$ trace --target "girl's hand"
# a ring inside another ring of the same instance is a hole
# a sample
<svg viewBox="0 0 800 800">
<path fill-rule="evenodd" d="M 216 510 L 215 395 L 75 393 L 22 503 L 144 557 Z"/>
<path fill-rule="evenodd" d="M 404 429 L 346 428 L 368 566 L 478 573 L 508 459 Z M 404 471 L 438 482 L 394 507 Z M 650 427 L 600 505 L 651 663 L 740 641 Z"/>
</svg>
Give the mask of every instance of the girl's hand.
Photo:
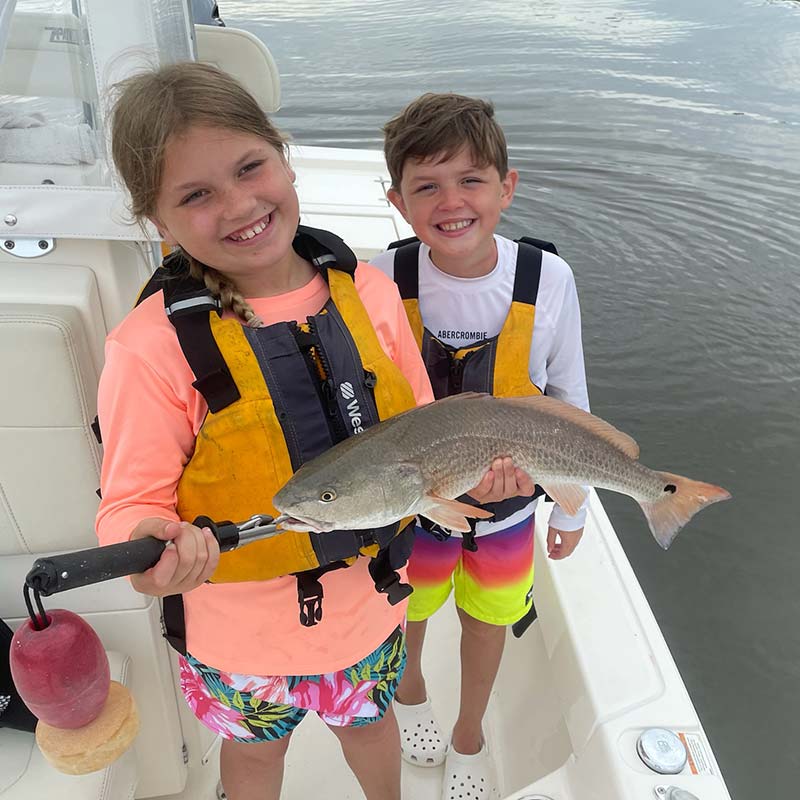
<svg viewBox="0 0 800 800">
<path fill-rule="evenodd" d="M 201 529 L 187 522 L 177 522 L 156 518 L 146 518 L 139 523 L 131 536 L 131 540 L 143 538 L 148 536 L 169 542 L 157 564 L 145 572 L 131 576 L 131 582 L 134 588 L 141 593 L 153 596 L 163 596 L 188 592 L 205 582 L 217 567 L 220 553 L 217 541 L 208 527 Z"/>
<path fill-rule="evenodd" d="M 573 531 L 563 531 L 553 527 L 549 527 L 547 538 L 547 550 L 549 559 L 558 560 L 568 557 L 576 548 L 583 534 L 583 527 Z M 556 542 L 557 535 L 560 541 Z"/>
<path fill-rule="evenodd" d="M 509 457 L 495 459 L 490 468 L 476 487 L 468 492 L 471 497 L 481 503 L 495 502 L 518 496 L 531 496 L 535 490 L 535 483 L 526 472 L 514 466 L 513 460 Z"/>
</svg>

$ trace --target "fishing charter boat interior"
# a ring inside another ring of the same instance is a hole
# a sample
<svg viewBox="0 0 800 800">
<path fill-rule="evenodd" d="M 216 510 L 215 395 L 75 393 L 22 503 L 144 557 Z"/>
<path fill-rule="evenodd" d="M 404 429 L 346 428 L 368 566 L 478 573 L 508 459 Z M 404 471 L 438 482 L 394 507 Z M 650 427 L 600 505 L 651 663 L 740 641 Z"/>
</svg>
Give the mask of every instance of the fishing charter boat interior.
<svg viewBox="0 0 800 800">
<path fill-rule="evenodd" d="M 102 450 L 92 430 L 105 335 L 122 319 L 161 257 L 160 244 L 132 223 L 108 157 L 107 117 L 109 86 L 145 66 L 194 59 L 212 62 L 239 78 L 271 113 L 280 107 L 279 73 L 267 47 L 252 35 L 232 28 L 194 25 L 188 4 L 179 0 L 30 0 L 0 0 L 0 353 L 4 382 L 0 398 L 0 616 L 14 629 L 28 620 L 21 587 L 36 557 L 97 546 L 94 527 Z M 510 800 L 723 800 L 730 797 L 702 726 L 660 630 L 597 496 L 593 494 L 583 542 L 571 559 L 550 563 L 543 548 L 548 506 L 538 513 L 535 598 L 538 617 L 520 639 L 510 636 L 487 716 L 485 732 L 498 769 L 501 796 Z M 142 726 L 132 748 L 104 770 L 80 776 L 61 774 L 42 756 L 31 733 L 0 726 L 0 796 L 5 800 L 51 797 L 66 800 L 145 798 L 212 800 L 220 796 L 217 738 L 193 717 L 178 687 L 175 654 L 162 636 L 159 600 L 136 593 L 126 579 L 115 579 L 44 598 L 45 608 L 66 608 L 82 616 L 98 634 L 108 655 L 112 677 L 131 689 Z M 379 152 L 292 146 L 303 223 L 336 231 L 365 259 L 411 231 L 387 201 L 388 173 Z M 283 797 L 292 800 L 313 796 L 345 799 L 363 797 L 333 738 L 313 714 L 298 729 L 289 751 Z M 454 609 L 448 606 L 432 620 L 424 662 L 434 705 L 445 728 L 454 721 L 459 689 L 452 655 L 458 652 L 459 629 Z M 442 769 L 403 765 L 403 796 L 414 800 L 440 797 Z"/>
</svg>

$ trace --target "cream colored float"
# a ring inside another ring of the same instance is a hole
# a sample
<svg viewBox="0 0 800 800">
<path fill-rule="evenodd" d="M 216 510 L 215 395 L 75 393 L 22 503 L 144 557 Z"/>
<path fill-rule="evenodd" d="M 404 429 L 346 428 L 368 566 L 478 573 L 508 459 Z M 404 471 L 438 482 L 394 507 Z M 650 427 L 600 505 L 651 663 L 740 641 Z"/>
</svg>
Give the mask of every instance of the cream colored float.
<svg viewBox="0 0 800 800">
<path fill-rule="evenodd" d="M 0 143 L 0 355 L 5 380 L 0 399 L 0 615 L 15 628 L 25 617 L 21 585 L 36 556 L 95 546 L 93 527 L 101 452 L 90 431 L 106 332 L 119 322 L 156 263 L 159 249 L 127 222 L 123 198 L 105 156 L 104 124 L 108 85 L 144 65 L 197 57 L 217 63 L 244 81 L 270 112 L 279 108 L 278 70 L 265 47 L 250 34 L 232 29 L 194 28 L 178 0 L 82 0 L 80 15 L 64 13 L 65 3 L 47 0 L 0 2 L 0 112 L 24 124 L 31 112 L 42 112 L 46 124 L 13 130 Z M 509 641 L 487 715 L 487 735 L 499 769 L 502 795 L 509 800 L 726 800 L 730 798 L 706 736 L 661 633 L 599 501 L 593 495 L 584 540 L 572 559 L 551 564 L 543 553 L 547 506 L 537 519 L 536 621 L 522 639 Z M 2 800 L 156 798 L 164 800 L 214 800 L 218 794 L 217 739 L 192 716 L 177 686 L 175 657 L 161 636 L 159 602 L 135 593 L 125 579 L 64 592 L 45 604 L 79 612 L 98 633 L 110 657 L 111 677 L 130 688 L 143 726 L 131 750 L 104 771 L 78 777 L 61 774 L 42 758 L 31 735 L 0 729 L 0 796 Z M 303 223 L 337 231 L 365 258 L 410 232 L 386 200 L 387 172 L 379 152 L 293 146 Z M 345 800 L 362 796 L 332 737 L 311 714 L 297 732 L 289 752 L 284 797 L 291 800 L 315 796 Z M 432 620 L 425 656 L 430 689 L 440 720 L 451 725 L 458 701 L 451 658 L 457 648 L 458 624 L 449 606 Z M 664 729 L 650 741 L 650 755 L 666 751 L 674 733 L 689 756 L 678 774 L 661 775 L 647 766 L 636 750 L 641 736 L 650 729 Z M 440 795 L 441 770 L 403 766 L 404 798 L 432 800 Z"/>
</svg>

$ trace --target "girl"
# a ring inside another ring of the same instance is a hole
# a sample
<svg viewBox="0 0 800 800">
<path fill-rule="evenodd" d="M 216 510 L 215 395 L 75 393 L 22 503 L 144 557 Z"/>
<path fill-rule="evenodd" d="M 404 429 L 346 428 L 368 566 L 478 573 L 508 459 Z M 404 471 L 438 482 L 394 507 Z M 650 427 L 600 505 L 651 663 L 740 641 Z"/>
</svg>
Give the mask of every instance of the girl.
<svg viewBox="0 0 800 800">
<path fill-rule="evenodd" d="M 132 579 L 137 591 L 164 598 L 169 638 L 180 650 L 181 686 L 198 719 L 224 737 L 221 753 L 222 783 L 230 800 L 279 797 L 285 755 L 291 734 L 309 709 L 317 712 L 339 739 L 347 762 L 370 800 L 397 800 L 400 795 L 400 741 L 390 703 L 405 663 L 402 596 L 394 570 L 403 560 L 393 532 L 344 532 L 376 558 L 361 557 L 342 570 L 344 556 L 321 552 L 333 540 L 289 533 L 222 555 L 210 530 L 189 523 L 198 515 L 235 520 L 272 511 L 271 498 L 297 467 L 351 432 L 345 404 L 355 397 L 364 420 L 376 419 L 433 399 L 428 380 L 394 284 L 375 268 L 356 262 L 350 251 L 330 233 L 298 227 L 299 206 L 284 141 L 252 98 L 234 79 L 211 66 L 186 62 L 126 80 L 113 112 L 113 159 L 130 192 L 134 216 L 152 221 L 165 241 L 176 248 L 135 309 L 109 336 L 99 395 L 99 413 L 105 447 L 97 528 L 101 543 L 152 536 L 172 542 L 154 568 Z"/>
</svg>

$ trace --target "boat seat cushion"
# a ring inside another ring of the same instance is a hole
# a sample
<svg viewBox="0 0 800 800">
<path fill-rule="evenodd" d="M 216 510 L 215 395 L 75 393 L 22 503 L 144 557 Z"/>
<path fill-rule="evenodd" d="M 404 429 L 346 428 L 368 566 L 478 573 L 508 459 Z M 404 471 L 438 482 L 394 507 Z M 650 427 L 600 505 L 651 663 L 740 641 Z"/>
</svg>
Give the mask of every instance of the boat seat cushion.
<svg viewBox="0 0 800 800">
<path fill-rule="evenodd" d="M 90 427 L 96 413 L 96 394 L 103 355 L 104 325 L 94 273 L 83 267 L 52 267 L 26 264 L 0 264 L 0 277 L 4 288 L 0 304 L 0 361 L 4 388 L 0 395 L 0 555 L 32 554 L 97 545 L 94 530 L 101 460 L 100 449 Z"/>
<path fill-rule="evenodd" d="M 198 60 L 212 64 L 225 71 L 238 80 L 253 96 L 266 113 L 275 113 L 280 107 L 280 80 L 277 67 L 267 46 L 251 33 L 234 28 L 200 25 L 195 27 Z"/>
<path fill-rule="evenodd" d="M 130 750 L 104 770 L 81 776 L 70 776 L 59 772 L 49 764 L 36 746 L 33 733 L 5 729 L 0 730 L 0 799 L 5 800 L 31 800 L 35 798 L 56 798 L 60 800 L 130 800 L 134 795 L 137 782 L 135 754 Z M 111 650 L 108 654 L 112 679 L 128 686 L 130 674 L 130 659 L 125 655 Z"/>
</svg>

